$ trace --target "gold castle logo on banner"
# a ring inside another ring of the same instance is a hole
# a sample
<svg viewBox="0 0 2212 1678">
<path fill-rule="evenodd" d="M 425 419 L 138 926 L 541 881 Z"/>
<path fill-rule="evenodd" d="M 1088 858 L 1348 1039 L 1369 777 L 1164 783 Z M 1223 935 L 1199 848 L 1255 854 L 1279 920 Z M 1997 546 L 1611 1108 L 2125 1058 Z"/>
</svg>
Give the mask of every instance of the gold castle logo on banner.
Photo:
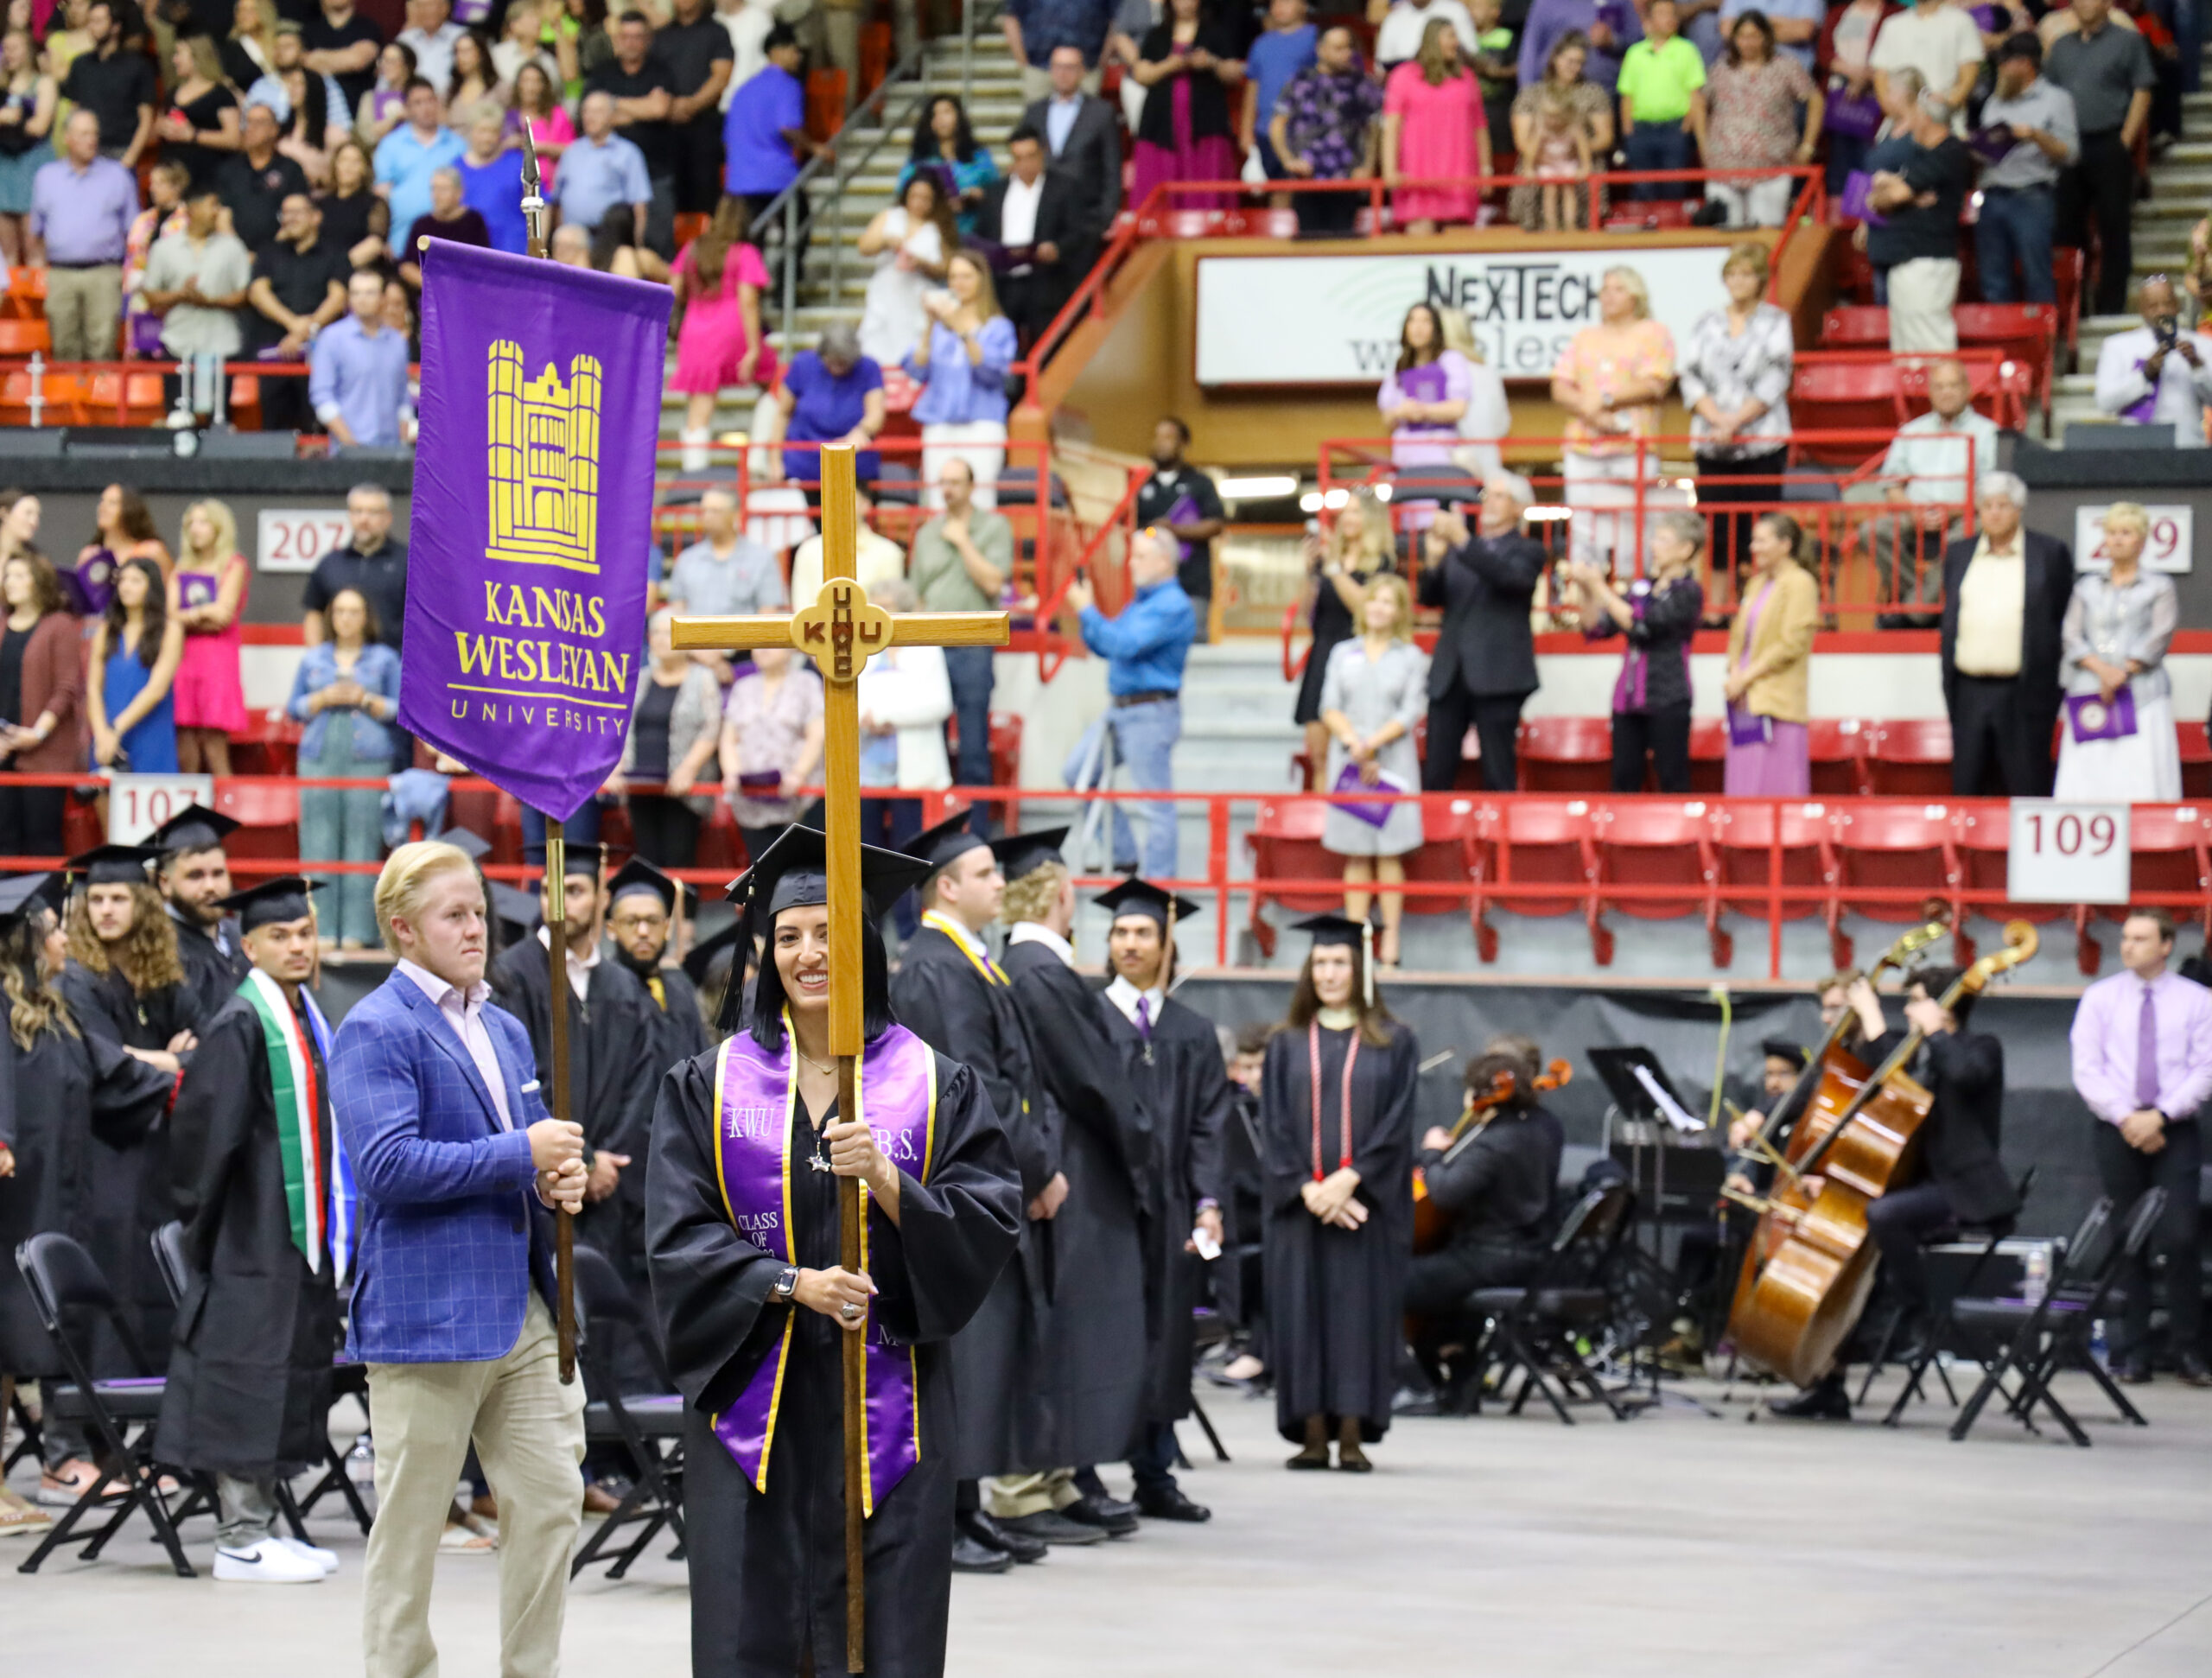
<svg viewBox="0 0 2212 1678">
<path fill-rule="evenodd" d="M 488 556 L 492 559 L 552 566 L 595 574 L 603 379 L 601 362 L 588 354 L 573 358 L 565 383 L 550 360 L 537 379 L 527 379 L 522 346 L 504 339 L 492 343 L 488 354 L 487 474 L 490 512 Z"/>
</svg>

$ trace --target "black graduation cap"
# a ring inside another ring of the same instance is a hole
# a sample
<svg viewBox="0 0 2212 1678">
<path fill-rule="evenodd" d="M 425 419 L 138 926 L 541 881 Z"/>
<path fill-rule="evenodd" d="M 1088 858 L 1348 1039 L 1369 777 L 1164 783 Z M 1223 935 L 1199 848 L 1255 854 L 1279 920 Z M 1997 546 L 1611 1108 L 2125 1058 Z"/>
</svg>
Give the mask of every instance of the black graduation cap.
<svg viewBox="0 0 2212 1678">
<path fill-rule="evenodd" d="M 564 845 L 563 874 L 597 877 L 605 851 L 601 844 L 570 841 Z M 543 868 L 546 859 L 546 849 L 543 844 L 525 847 L 525 861 Z"/>
<path fill-rule="evenodd" d="M 923 832 L 902 849 L 906 856 L 921 861 L 925 865 L 913 884 L 942 869 L 971 849 L 988 845 L 988 842 L 976 835 L 971 827 L 972 812 L 963 810 Z"/>
<path fill-rule="evenodd" d="M 435 842 L 451 845 L 461 850 L 474 862 L 480 863 L 493 851 L 492 842 L 475 831 L 463 827 L 453 827 L 434 836 Z"/>
<path fill-rule="evenodd" d="M 793 825 L 787 827 L 755 860 L 753 867 L 729 887 L 728 900 L 744 905 L 757 927 L 764 933 L 775 915 L 791 907 L 827 902 L 826 837 L 819 829 Z M 882 912 L 938 866 L 912 855 L 866 845 L 860 846 L 862 886 L 878 913 Z"/>
<path fill-rule="evenodd" d="M 1294 924 L 1292 930 L 1310 935 L 1313 950 L 1340 945 L 1356 948 L 1361 951 L 1364 996 L 1368 1007 L 1373 1007 L 1375 988 L 1371 923 L 1354 919 L 1340 914 L 1331 912 L 1311 917 Z"/>
<path fill-rule="evenodd" d="M 683 958 L 681 967 L 695 985 L 704 986 L 715 959 L 725 952 L 730 952 L 734 966 L 741 962 L 736 948 L 747 935 L 747 918 L 741 915 L 710 937 L 696 944 Z"/>
<path fill-rule="evenodd" d="M 1071 828 L 1064 826 L 1017 836 L 1006 836 L 988 842 L 1008 880 L 1018 880 L 1048 863 L 1063 861 L 1060 849 Z"/>
<path fill-rule="evenodd" d="M 1802 1046 L 1787 1039 L 1770 1038 L 1763 1040 L 1761 1046 L 1763 1056 L 1769 1058 L 1777 1058 L 1788 1061 L 1801 1071 L 1807 1063 L 1807 1052 Z"/>
<path fill-rule="evenodd" d="M 309 894 L 321 888 L 321 884 L 295 874 L 266 880 L 219 900 L 215 906 L 239 917 L 241 931 L 249 931 L 265 925 L 292 922 L 307 917 L 311 912 Z"/>
<path fill-rule="evenodd" d="M 156 860 L 159 853 L 148 847 L 105 843 L 67 860 L 67 869 L 72 880 L 85 885 L 148 884 L 147 864 Z"/>
<path fill-rule="evenodd" d="M 1100 895 L 1096 902 L 1116 918 L 1135 914 L 1148 916 L 1166 928 L 1176 920 L 1187 919 L 1200 912 L 1200 906 L 1132 875 Z"/>
<path fill-rule="evenodd" d="M 643 858 L 632 858 L 609 880 L 610 906 L 629 894 L 642 893 L 658 898 L 665 912 L 673 916 L 679 894 L 690 896 L 688 888 Z"/>
<path fill-rule="evenodd" d="M 526 936 L 537 927 L 543 917 L 540 898 L 537 893 L 524 891 L 500 880 L 489 880 L 488 884 L 492 911 L 502 925 L 513 927 L 518 936 Z"/>
<path fill-rule="evenodd" d="M 236 820 L 193 804 L 148 834 L 145 842 L 168 856 L 218 848 L 243 824 Z"/>
<path fill-rule="evenodd" d="M 0 927 L 10 927 L 36 907 L 51 907 L 51 888 L 57 883 L 54 874 L 42 872 L 0 877 Z"/>
</svg>

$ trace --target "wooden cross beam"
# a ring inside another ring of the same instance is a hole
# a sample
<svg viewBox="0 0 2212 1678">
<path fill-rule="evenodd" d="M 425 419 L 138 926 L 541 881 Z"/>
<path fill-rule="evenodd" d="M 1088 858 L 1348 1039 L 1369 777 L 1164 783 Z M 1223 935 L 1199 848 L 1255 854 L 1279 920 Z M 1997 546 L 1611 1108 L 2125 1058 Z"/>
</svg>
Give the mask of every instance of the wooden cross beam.
<svg viewBox="0 0 2212 1678">
<path fill-rule="evenodd" d="M 857 521 L 855 448 L 839 443 L 821 448 L 823 583 L 814 602 L 790 614 L 677 617 L 671 626 L 675 648 L 738 651 L 787 644 L 817 664 L 825 689 L 825 840 L 830 923 L 829 1031 L 837 1064 L 838 1112 L 845 1121 L 855 1111 L 855 1071 L 863 1046 L 862 931 L 866 912 L 861 876 L 858 678 L 870 657 L 898 645 L 1002 646 L 1009 640 L 1009 620 L 1004 613 L 934 613 L 893 614 L 872 603 L 856 578 Z M 863 1671 L 862 1484 L 864 1378 L 862 1337 L 849 1332 L 842 1337 L 848 1593 L 848 1668 L 855 1674 Z M 860 1269 L 860 1197 L 857 1179 L 839 1179 L 841 1264 L 849 1271 Z"/>
</svg>

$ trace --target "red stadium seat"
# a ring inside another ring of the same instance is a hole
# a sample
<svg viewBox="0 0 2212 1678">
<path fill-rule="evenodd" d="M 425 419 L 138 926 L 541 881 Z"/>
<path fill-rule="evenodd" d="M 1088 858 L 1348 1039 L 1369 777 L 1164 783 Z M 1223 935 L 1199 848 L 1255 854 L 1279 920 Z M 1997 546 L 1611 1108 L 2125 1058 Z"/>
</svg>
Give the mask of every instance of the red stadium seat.
<svg viewBox="0 0 2212 1678">
<path fill-rule="evenodd" d="M 241 827 L 226 840 L 225 849 L 234 863 L 240 858 L 292 859 L 300 856 L 298 823 L 300 787 L 293 781 L 234 781 L 219 784 L 215 801 L 218 812 L 241 823 Z M 257 871 L 247 868 L 235 871 L 251 875 Z"/>
<path fill-rule="evenodd" d="M 1965 359 L 1961 363 L 1969 378 L 1972 406 L 2003 429 L 2018 429 L 2024 428 L 2027 404 L 2034 388 L 2031 365 L 2026 361 L 2009 359 L 1996 363 Z M 1933 367 L 1943 357 L 1931 356 L 1898 364 L 1897 370 L 1898 398 L 1904 419 L 1915 418 L 1933 410 L 1927 384 Z"/>
<path fill-rule="evenodd" d="M 1963 888 L 2002 891 L 2007 886 L 2010 842 L 2009 807 L 2001 802 L 1961 804 L 1954 836 Z M 2040 924 L 2055 920 L 2069 912 L 2063 906 L 2007 902 L 1967 906 L 1958 922 L 1954 923 L 1954 943 L 1958 962 L 1969 965 L 1976 957 L 1976 942 L 1964 928 L 1967 915 L 1994 922 L 2025 919 Z"/>
<path fill-rule="evenodd" d="M 231 764 L 234 774 L 292 777 L 296 772 L 297 748 L 303 726 L 281 713 L 253 715 L 246 731 L 231 736 Z"/>
<path fill-rule="evenodd" d="M 1727 740 L 1726 722 L 1724 717 L 1693 719 L 1690 739 L 1691 785 L 1693 791 L 1719 794 L 1725 785 L 1725 765 Z"/>
<path fill-rule="evenodd" d="M 1835 812 L 1833 849 L 1835 882 L 1840 891 L 1882 890 L 1910 893 L 1893 899 L 1853 902 L 1851 911 L 1879 922 L 1910 922 L 1929 918 L 1940 909 L 1956 925 L 1956 896 L 1961 875 L 1952 837 L 1954 817 L 1948 804 L 1887 802 L 1876 799 L 1849 802 Z M 1828 920 L 1834 963 L 1840 969 L 1850 966 L 1852 941 L 1841 930 L 1842 897 L 1830 899 Z"/>
<path fill-rule="evenodd" d="M 749 855 L 730 806 L 725 799 L 716 798 L 708 820 L 702 824 L 694 865 L 698 868 L 726 870 L 734 874 L 751 866 Z"/>
<path fill-rule="evenodd" d="M 1872 725 L 1857 719 L 1813 718 L 1808 724 L 1811 790 L 1815 793 L 1834 796 L 1855 795 L 1869 791 L 1866 754 Z"/>
<path fill-rule="evenodd" d="M 1483 809 L 1482 834 L 1488 842 L 1490 863 L 1478 882 L 1475 913 L 1478 954 L 1485 963 L 1496 960 L 1497 935 L 1487 921 L 1486 909 L 1493 906 L 1516 914 L 1541 917 L 1580 912 L 1590 928 L 1594 955 L 1600 936 L 1591 839 L 1591 806 L 1586 800 L 1522 797 Z"/>
<path fill-rule="evenodd" d="M 1716 869 L 1724 891 L 1723 909 L 1763 921 L 1769 917 L 1768 889 L 1776 855 L 1777 815 L 1779 811 L 1780 883 L 1784 893 L 1780 918 L 1801 920 L 1825 912 L 1833 882 L 1832 810 L 1819 803 L 1740 803 L 1724 804 L 1719 810 L 1712 836 Z M 1730 887 L 1741 895 L 1727 895 Z"/>
<path fill-rule="evenodd" d="M 1525 719 L 1520 725 L 1516 750 L 1520 790 L 1530 791 L 1604 792 L 1611 787 L 1611 725 L 1610 717 L 1553 715 Z"/>
<path fill-rule="evenodd" d="M 0 355 L 25 356 L 34 353 L 48 354 L 51 351 L 51 334 L 49 325 L 43 318 L 33 319 L 0 318 Z"/>
<path fill-rule="evenodd" d="M 1474 899 L 1471 888 L 1484 871 L 1487 842 L 1481 831 L 1480 810 L 1475 798 L 1453 797 L 1447 804 L 1432 804 L 1424 807 L 1424 843 L 1403 860 L 1408 883 L 1457 886 L 1465 889 L 1449 896 L 1440 893 L 1407 895 L 1404 905 L 1408 914 L 1436 914 L 1461 912 L 1471 913 Z"/>
<path fill-rule="evenodd" d="M 2176 728 L 2182 768 L 2182 786 L 2183 796 L 2192 798 L 2212 798 L 2212 740 L 2208 739 L 2207 723 L 2200 721 L 2178 721 Z"/>
<path fill-rule="evenodd" d="M 1312 797 L 1294 797 L 1262 801 L 1254 826 L 1248 836 L 1256 878 L 1264 880 L 1316 881 L 1315 888 L 1254 887 L 1249 926 L 1262 956 L 1273 957 L 1277 930 L 1261 915 L 1263 905 L 1273 903 L 1294 914 L 1341 912 L 1344 895 L 1342 857 L 1321 849 L 1320 837 L 1327 806 L 1325 799 Z"/>
<path fill-rule="evenodd" d="M 1609 907 L 1634 918 L 1678 918 L 1702 912 L 1715 967 L 1727 968 L 1732 959 L 1732 938 L 1719 925 L 1719 874 L 1711 843 L 1712 810 L 1703 800 L 1639 798 L 1611 800 L 1594 810 L 1592 823 L 1592 874 L 1599 887 L 1600 912 Z M 1613 934 L 1599 922 L 1593 922 L 1593 944 L 1599 965 L 1609 965 L 1613 953 Z M 1643 898 L 1617 889 L 1671 885 L 1700 894 L 1665 899 Z"/>
<path fill-rule="evenodd" d="M 2056 304 L 2028 303 L 2015 304 L 1961 303 L 1954 308 L 1960 348 L 1993 350 L 2026 365 L 2031 393 L 2044 409 L 2048 422 L 2058 337 L 2059 314 Z"/>
<path fill-rule="evenodd" d="M 1821 348 L 1887 348 L 1890 340 L 1889 314 L 1886 307 L 1851 305 L 1831 309 L 1822 320 L 1820 340 Z"/>
<path fill-rule="evenodd" d="M 2131 815 L 2131 899 L 2138 902 L 2152 894 L 2188 894 L 2198 899 L 2197 914 L 2209 937 L 2212 932 L 2212 814 L 2188 806 L 2136 805 Z M 2092 919 L 2121 920 L 2126 912 L 2124 906 L 2078 906 L 2074 912 L 2077 934 L 2077 967 L 2084 977 L 2095 977 L 2101 965 L 2101 950 L 2089 932 Z M 2170 906 L 2177 920 L 2190 913 L 2190 905 Z"/>
<path fill-rule="evenodd" d="M 1875 794 L 1945 798 L 1950 795 L 1952 751 L 1950 726 L 1948 718 L 1923 718 L 1881 721 L 1872 726 L 1866 753 L 1869 788 Z"/>
<path fill-rule="evenodd" d="M 1789 397 L 1792 422 L 1800 431 L 1893 429 L 1905 418 L 1898 398 L 1897 369 L 1888 362 L 1807 363 L 1801 360 L 1796 368 Z M 1821 463 L 1856 466 L 1872 451 L 1867 444 L 1800 443 L 1798 452 L 1803 459 Z"/>
</svg>

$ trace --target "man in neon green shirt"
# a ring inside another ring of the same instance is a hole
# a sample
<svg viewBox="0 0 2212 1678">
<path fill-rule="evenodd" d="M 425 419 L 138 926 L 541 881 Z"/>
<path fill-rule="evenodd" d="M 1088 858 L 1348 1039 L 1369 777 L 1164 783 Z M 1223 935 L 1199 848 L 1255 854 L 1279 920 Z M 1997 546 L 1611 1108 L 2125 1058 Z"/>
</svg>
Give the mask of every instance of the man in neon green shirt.
<svg viewBox="0 0 2212 1678">
<path fill-rule="evenodd" d="M 1692 136 L 1702 145 L 1705 118 L 1703 87 L 1707 78 L 1701 54 L 1680 33 L 1677 0 L 1651 0 L 1645 21 L 1646 37 L 1630 47 L 1624 56 L 1618 82 L 1629 169 L 1632 172 L 1687 169 L 1693 167 Z M 1630 195 L 1635 200 L 1673 200 L 1692 195 L 1688 182 L 1643 182 L 1632 186 Z"/>
</svg>

